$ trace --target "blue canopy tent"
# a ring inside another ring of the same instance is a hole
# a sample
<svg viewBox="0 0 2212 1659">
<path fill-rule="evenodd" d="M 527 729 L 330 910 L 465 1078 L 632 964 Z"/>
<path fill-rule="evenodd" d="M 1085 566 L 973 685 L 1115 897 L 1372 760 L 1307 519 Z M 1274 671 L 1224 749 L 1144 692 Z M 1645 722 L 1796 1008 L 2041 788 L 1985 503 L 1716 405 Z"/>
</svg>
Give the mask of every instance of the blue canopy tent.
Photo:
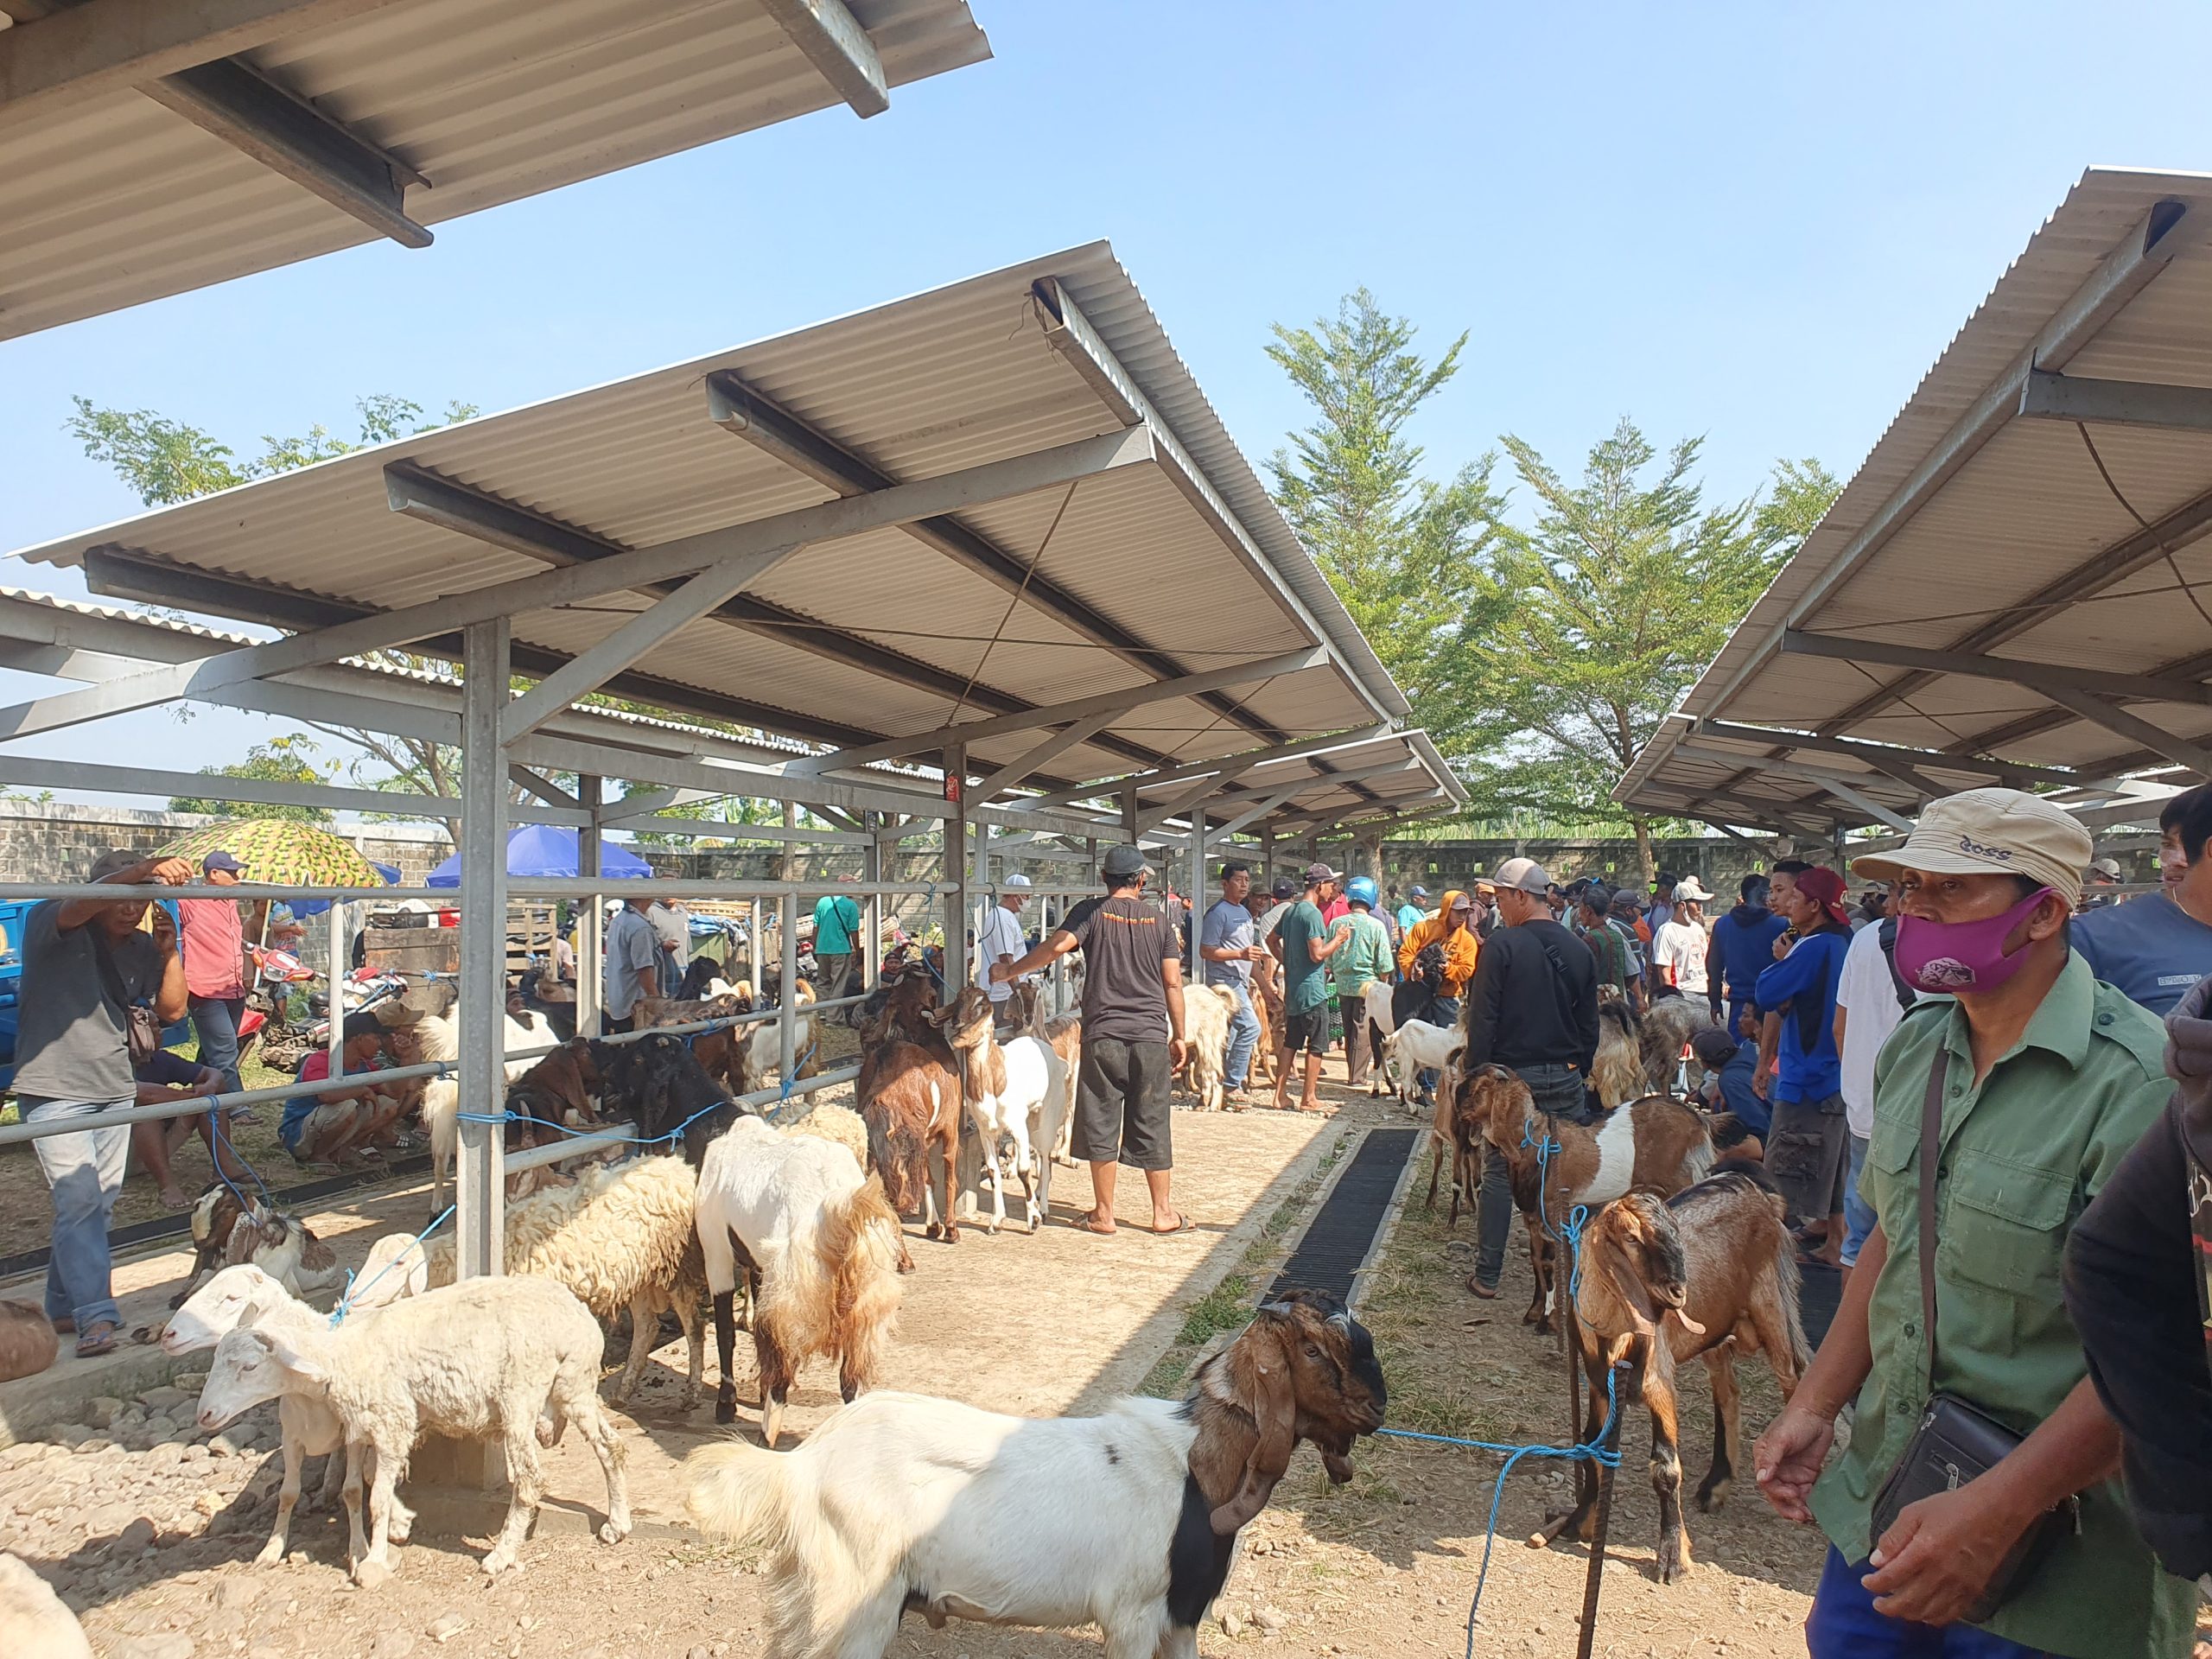
<svg viewBox="0 0 2212 1659">
<path fill-rule="evenodd" d="M 518 877 L 574 877 L 580 874 L 579 832 L 575 828 L 531 823 L 513 829 L 507 842 L 506 874 Z M 619 845 L 601 840 L 601 874 L 610 879 L 640 879 L 653 874 L 651 865 Z M 457 888 L 461 878 L 461 857 L 458 851 L 429 874 L 427 886 Z"/>
</svg>

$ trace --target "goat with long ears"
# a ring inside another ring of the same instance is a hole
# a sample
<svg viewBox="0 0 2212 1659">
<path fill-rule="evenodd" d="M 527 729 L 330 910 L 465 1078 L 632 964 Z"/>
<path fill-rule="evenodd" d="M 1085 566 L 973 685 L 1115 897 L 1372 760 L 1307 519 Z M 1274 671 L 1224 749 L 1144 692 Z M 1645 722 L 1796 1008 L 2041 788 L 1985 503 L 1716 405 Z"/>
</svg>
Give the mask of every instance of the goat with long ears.
<svg viewBox="0 0 2212 1659">
<path fill-rule="evenodd" d="M 1109 1659 L 1196 1659 L 1196 1627 L 1224 1582 L 1236 1533 L 1268 1503 L 1301 1439 L 1315 1444 L 1332 1481 L 1349 1480 L 1353 1441 L 1382 1426 L 1387 1390 L 1367 1332 L 1331 1297 L 1294 1290 L 1264 1305 L 1235 1342 L 1205 1362 L 1184 1402 L 1127 1397 L 1096 1417 L 1025 1420 L 925 1396 L 873 1392 L 833 1414 L 795 1452 L 779 1456 L 736 1440 L 693 1454 L 686 1507 L 695 1523 L 714 1536 L 766 1546 L 772 1656 L 871 1659 L 890 1649 L 904 1612 L 917 1610 L 934 1627 L 953 1616 L 1002 1624 L 1101 1627 Z"/>
</svg>

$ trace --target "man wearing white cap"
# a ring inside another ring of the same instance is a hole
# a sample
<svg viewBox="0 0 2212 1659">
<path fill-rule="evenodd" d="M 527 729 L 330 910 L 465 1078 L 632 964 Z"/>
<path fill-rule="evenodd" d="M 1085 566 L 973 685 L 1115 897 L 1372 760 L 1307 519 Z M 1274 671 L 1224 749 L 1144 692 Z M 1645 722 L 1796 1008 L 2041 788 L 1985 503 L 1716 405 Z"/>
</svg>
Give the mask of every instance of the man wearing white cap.
<svg viewBox="0 0 2212 1659">
<path fill-rule="evenodd" d="M 1709 936 L 1701 906 L 1713 897 L 1694 875 L 1681 879 L 1673 888 L 1670 917 L 1656 929 L 1653 943 L 1654 969 L 1659 980 L 1659 994 L 1677 993 L 1700 1001 L 1708 1001 L 1707 958 Z"/>
<path fill-rule="evenodd" d="M 1006 1007 L 1013 994 L 1014 982 L 995 980 L 990 970 L 1002 962 L 1010 962 L 1024 955 L 1028 948 L 1020 918 L 1032 882 L 1027 875 L 1017 872 L 1005 877 L 998 901 L 989 907 L 979 933 L 976 950 L 978 982 L 987 989 L 997 1022 L 1003 1024 Z"/>
<path fill-rule="evenodd" d="M 2075 819 L 2039 797 L 1991 787 L 1933 802 L 1899 849 L 1853 861 L 1856 874 L 1899 886 L 1897 967 L 1920 991 L 1952 993 L 1906 1012 L 1876 1065 L 1874 1126 L 1864 1184 L 1877 1216 L 1827 1340 L 1755 1452 L 1759 1487 L 1785 1517 L 1816 1521 L 1833 1544 L 1806 1626 L 1812 1658 L 1932 1652 L 1927 1626 L 1973 1625 L 1944 1637 L 1942 1653 L 2186 1656 L 2192 1647 L 2195 1586 L 2163 1573 L 2126 1511 L 2117 1482 L 2119 1433 L 2088 1381 L 2081 1341 L 2061 1297 L 2063 1254 L 2074 1221 L 2164 1107 L 2164 1033 L 2154 1018 L 2094 977 L 2068 938 L 2092 843 Z M 1856 1398 L 1851 1446 L 1825 1472 L 1836 1414 Z M 1929 1496 L 1885 1504 L 1882 1497 L 1894 1471 Z M 2025 1571 L 2005 1571 L 2008 1552 L 2032 1535 L 2037 1554 Z M 1982 1473 L 1956 1447 L 1979 1438 Z"/>
</svg>

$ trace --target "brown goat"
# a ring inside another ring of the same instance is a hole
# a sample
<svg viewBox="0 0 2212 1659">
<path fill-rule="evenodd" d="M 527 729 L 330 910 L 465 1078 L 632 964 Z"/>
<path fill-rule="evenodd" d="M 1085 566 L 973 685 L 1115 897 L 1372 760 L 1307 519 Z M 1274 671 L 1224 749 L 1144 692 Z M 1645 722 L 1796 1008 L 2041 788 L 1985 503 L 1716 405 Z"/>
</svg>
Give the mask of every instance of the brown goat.
<svg viewBox="0 0 2212 1659">
<path fill-rule="evenodd" d="M 869 1050 L 864 1056 L 855 1093 L 868 1135 L 868 1169 L 880 1177 L 892 1207 L 902 1215 L 920 1214 L 928 1236 L 957 1243 L 958 1147 L 964 1109 L 959 1070 L 946 1049 L 894 1039 Z M 935 1151 L 943 1178 L 944 1207 L 938 1209 L 937 1179 L 930 1166 Z"/>
<path fill-rule="evenodd" d="M 1070 1084 L 1069 1109 L 1063 1113 L 1059 1132 L 1051 1154 L 1056 1162 L 1072 1168 L 1077 1164 L 1071 1154 L 1071 1135 L 1075 1114 L 1073 1109 L 1074 1092 L 1080 1071 L 1083 1022 L 1080 1014 L 1063 1014 L 1043 1021 L 1039 1033 L 1051 1045 L 1068 1067 Z"/>
<path fill-rule="evenodd" d="M 1713 1152 L 1705 1115 L 1662 1095 L 1630 1102 L 1586 1126 L 1538 1110 L 1526 1084 L 1505 1068 L 1489 1065 L 1460 1082 L 1460 1092 L 1471 1097 L 1462 1109 L 1479 1117 L 1491 1145 L 1506 1156 L 1512 1173 L 1514 1195 L 1526 1225 L 1535 1285 L 1531 1305 L 1523 1319 L 1546 1335 L 1553 1332 L 1552 1236 L 1578 1205 L 1593 1209 L 1634 1189 L 1668 1197 L 1702 1178 L 1713 1167 Z"/>
<path fill-rule="evenodd" d="M 673 1026 L 736 1016 L 753 1012 L 753 1001 L 748 982 L 741 982 L 739 989 L 728 994 L 695 1001 L 642 997 L 633 1011 L 633 1029 Z M 696 1034 L 690 1046 L 703 1068 L 733 1096 L 744 1095 L 760 1085 L 748 1064 L 747 1041 L 753 1027 L 731 1027 Z"/>
<path fill-rule="evenodd" d="M 58 1339 L 54 1327 L 39 1307 L 22 1300 L 0 1300 L 0 1382 L 10 1382 L 41 1372 L 52 1364 L 58 1353 Z"/>
<path fill-rule="evenodd" d="M 1446 1227 L 1455 1227 L 1463 1199 L 1471 1207 L 1476 1203 L 1484 1166 L 1489 1090 L 1449 1087 L 1437 1090 L 1431 1129 L 1432 1169 L 1426 1208 L 1433 1211 L 1440 1171 L 1448 1152 L 1452 1167 L 1451 1208 Z"/>
<path fill-rule="evenodd" d="M 1598 1003 L 1599 1039 L 1591 1071 L 1591 1082 L 1602 1106 L 1608 1111 L 1649 1092 L 1652 1085 L 1648 1083 L 1636 1016 L 1625 1002 L 1617 997 Z"/>
<path fill-rule="evenodd" d="M 1661 1093 L 1674 1092 L 1684 1051 L 1695 1033 L 1715 1024 L 1704 996 L 1671 995 L 1657 998 L 1637 1021 L 1638 1046 L 1650 1090 Z"/>
<path fill-rule="evenodd" d="M 1609 1205 L 1586 1227 L 1576 1312 L 1589 1397 L 1586 1439 L 1592 1442 L 1603 1433 L 1609 1408 L 1605 1379 L 1611 1366 L 1624 1360 L 1630 1368 L 1615 1389 L 1620 1410 L 1641 1397 L 1652 1418 L 1651 1478 L 1660 1509 L 1657 1577 L 1667 1585 L 1688 1575 L 1694 1563 L 1681 1513 L 1676 1368 L 1686 1360 L 1701 1357 L 1708 1372 L 1715 1408 L 1713 1462 L 1698 1493 L 1699 1507 L 1709 1514 L 1722 1507 L 1741 1459 L 1740 1402 L 1733 1366 L 1738 1357 L 1763 1354 L 1786 1402 L 1810 1358 L 1799 1312 L 1799 1277 L 1783 1201 L 1762 1174 L 1739 1166 L 1715 1174 L 1669 1199 L 1636 1192 Z M 1552 1516 L 1529 1542 L 1541 1548 L 1570 1528 L 1585 1541 L 1592 1536 L 1597 1484 L 1587 1464 L 1577 1465 L 1577 1503 Z"/>
</svg>

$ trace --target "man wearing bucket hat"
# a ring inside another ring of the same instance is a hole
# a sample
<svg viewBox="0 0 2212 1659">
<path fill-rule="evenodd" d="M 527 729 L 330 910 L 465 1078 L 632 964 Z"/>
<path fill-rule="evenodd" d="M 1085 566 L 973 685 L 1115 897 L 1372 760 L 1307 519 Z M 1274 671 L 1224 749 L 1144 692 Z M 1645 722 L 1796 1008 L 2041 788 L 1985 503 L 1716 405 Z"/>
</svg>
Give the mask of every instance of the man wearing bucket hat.
<svg viewBox="0 0 2212 1659">
<path fill-rule="evenodd" d="M 1897 967 L 1921 991 L 1951 993 L 1907 1011 L 1878 1058 L 1866 1193 L 1878 1217 L 1827 1339 L 1754 1456 L 1759 1487 L 1785 1517 L 1816 1521 L 1833 1544 L 1806 1627 L 1814 1657 L 1928 1652 L 1926 1626 L 1974 1623 L 1945 1653 L 2186 1656 L 2194 1626 L 2194 1586 L 2163 1573 L 2126 1511 L 2117 1481 L 2119 1433 L 2088 1381 L 2081 1338 L 2060 1296 L 2062 1258 L 2075 1220 L 2164 1109 L 2163 1033 L 2154 1018 L 2094 976 L 2068 940 L 2092 842 L 2077 822 L 2048 800 L 1993 787 L 1934 802 L 1897 850 L 1854 860 L 1856 874 L 1899 886 Z M 2001 1454 L 1977 1476 L 1925 1437 L 1965 1413 L 1990 1426 L 1981 1442 Z M 1835 1415 L 1856 1397 L 1851 1446 L 1824 1474 Z M 1880 1497 L 1894 1470 L 1933 1495 L 1885 1507 Z M 2024 1571 L 2006 1567 L 2007 1554 L 2033 1529 L 2037 1552 Z M 2079 1495 L 2078 1513 L 2050 1513 Z"/>
</svg>

